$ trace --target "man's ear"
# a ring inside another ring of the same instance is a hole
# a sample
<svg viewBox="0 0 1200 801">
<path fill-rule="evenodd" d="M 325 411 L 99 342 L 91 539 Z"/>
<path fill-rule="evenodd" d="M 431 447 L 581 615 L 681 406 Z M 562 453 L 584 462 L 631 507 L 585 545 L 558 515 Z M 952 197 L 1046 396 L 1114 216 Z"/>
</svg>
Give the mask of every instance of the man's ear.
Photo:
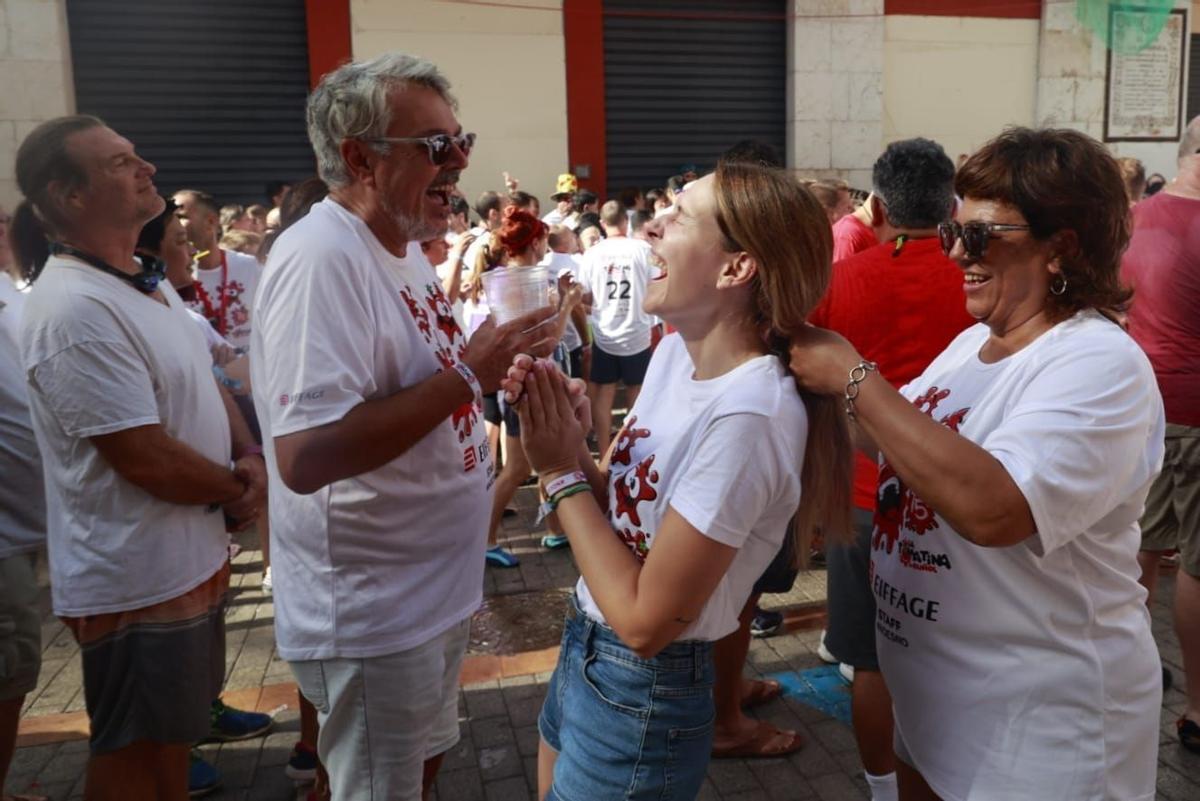
<svg viewBox="0 0 1200 801">
<path fill-rule="evenodd" d="M 872 194 L 869 199 L 871 220 L 873 226 L 880 226 L 889 223 L 886 211 L 886 206 L 877 195 Z"/>
<path fill-rule="evenodd" d="M 373 163 L 374 165 L 373 153 L 369 145 L 359 140 L 347 138 L 340 143 L 339 149 L 346 171 L 352 178 L 373 186 L 374 182 Z"/>
<path fill-rule="evenodd" d="M 752 282 L 758 273 L 759 267 L 757 260 L 750 254 L 743 251 L 732 255 L 730 260 L 725 264 L 718 276 L 717 287 L 721 289 L 747 285 Z"/>
</svg>

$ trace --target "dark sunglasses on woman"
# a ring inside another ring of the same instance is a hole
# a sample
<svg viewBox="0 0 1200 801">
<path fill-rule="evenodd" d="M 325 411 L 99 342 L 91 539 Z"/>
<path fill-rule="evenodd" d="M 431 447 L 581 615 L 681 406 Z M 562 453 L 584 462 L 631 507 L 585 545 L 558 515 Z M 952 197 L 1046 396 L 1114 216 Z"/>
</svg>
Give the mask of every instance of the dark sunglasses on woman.
<svg viewBox="0 0 1200 801">
<path fill-rule="evenodd" d="M 1024 230 L 1030 230 L 1030 225 L 1008 224 L 976 221 L 960 224 L 955 220 L 938 224 L 938 234 L 941 246 L 945 255 L 949 256 L 957 241 L 961 238 L 967 257 L 973 261 L 980 261 L 986 253 L 988 241 L 998 232 Z"/>
</svg>

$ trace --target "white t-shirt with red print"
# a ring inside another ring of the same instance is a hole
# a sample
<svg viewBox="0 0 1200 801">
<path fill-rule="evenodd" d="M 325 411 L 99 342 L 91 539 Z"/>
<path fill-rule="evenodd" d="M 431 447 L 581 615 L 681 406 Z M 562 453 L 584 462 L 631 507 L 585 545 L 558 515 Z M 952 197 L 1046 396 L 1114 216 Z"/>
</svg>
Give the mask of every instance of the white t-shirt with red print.
<svg viewBox="0 0 1200 801">
<path fill-rule="evenodd" d="M 416 243 L 409 243 L 404 259 L 388 254 L 362 220 L 328 198 L 278 238 L 264 272 L 254 313 L 252 382 L 269 474 L 276 636 L 281 657 L 290 660 L 371 657 L 416 648 L 472 614 L 481 602 L 486 534 L 491 505 L 494 467 L 487 443 L 481 410 L 469 401 L 399 457 L 377 469 L 333 483 L 308 496 L 294 493 L 280 479 L 272 439 L 339 421 L 360 403 L 393 395 L 453 366 L 463 355 L 466 343 L 434 271 Z"/>
<path fill-rule="evenodd" d="M 203 316 L 233 346 L 244 351 L 250 345 L 251 319 L 255 295 L 262 271 L 262 265 L 252 256 L 229 250 L 221 249 L 222 264 L 210 269 L 195 268 L 196 282 L 196 299 L 187 305 Z"/>
<path fill-rule="evenodd" d="M 704 535 L 739 551 L 696 621 L 680 635 L 679 640 L 717 640 L 736 629 L 740 613 L 755 583 L 779 550 L 801 499 L 800 474 L 807 434 L 807 414 L 792 378 L 776 356 L 755 357 L 716 379 L 695 381 L 693 363 L 679 334 L 666 336 L 653 355 L 643 386 L 611 458 L 608 518 L 617 535 L 644 561 L 669 506 Z M 582 577 L 575 588 L 583 611 L 598 622 L 605 620 Z"/>
<path fill-rule="evenodd" d="M 985 449 L 1003 465 L 1028 501 L 1038 532 L 1018 545 L 986 549 L 968 542 L 907 488 L 886 461 L 882 464 L 872 554 L 871 586 L 877 603 L 876 631 L 881 666 L 892 696 L 899 744 L 936 793 L 947 801 L 974 799 L 1150 799 L 1154 798 L 1162 680 L 1136 557 L 1141 541 L 1138 523 L 1150 483 L 1162 464 L 1164 425 L 1163 406 L 1147 359 L 1126 332 L 1094 312 L 1083 312 L 1057 326 L 1020 351 L 998 363 L 984 364 L 977 355 L 990 333 L 982 324 L 966 330 L 902 393 L 920 409 Z"/>
</svg>

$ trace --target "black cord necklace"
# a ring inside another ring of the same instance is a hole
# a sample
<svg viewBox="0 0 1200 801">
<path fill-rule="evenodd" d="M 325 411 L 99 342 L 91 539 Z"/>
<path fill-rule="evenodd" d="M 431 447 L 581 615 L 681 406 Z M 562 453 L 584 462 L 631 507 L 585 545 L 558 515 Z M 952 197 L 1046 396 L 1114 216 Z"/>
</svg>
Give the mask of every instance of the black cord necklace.
<svg viewBox="0 0 1200 801">
<path fill-rule="evenodd" d="M 51 254 L 70 256 L 80 260 L 101 271 L 127 282 L 141 293 L 149 295 L 156 291 L 159 284 L 165 276 L 165 265 L 161 260 L 143 256 L 137 257 L 142 265 L 142 271 L 136 274 L 130 274 L 115 267 L 100 258 L 63 243 L 57 242 L 51 244 Z"/>
</svg>

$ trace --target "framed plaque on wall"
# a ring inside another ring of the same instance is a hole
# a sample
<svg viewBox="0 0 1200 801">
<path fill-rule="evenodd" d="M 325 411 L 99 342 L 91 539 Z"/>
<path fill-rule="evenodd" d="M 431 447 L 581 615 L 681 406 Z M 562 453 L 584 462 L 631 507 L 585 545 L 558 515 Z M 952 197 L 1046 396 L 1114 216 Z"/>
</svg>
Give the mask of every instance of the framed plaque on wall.
<svg viewBox="0 0 1200 801">
<path fill-rule="evenodd" d="M 1130 5 L 1110 8 L 1105 96 L 1104 141 L 1177 141 L 1182 133 L 1184 77 L 1186 73 L 1186 47 L 1188 40 L 1188 22 L 1186 9 L 1174 9 L 1165 15 L 1147 8 Z M 1152 29 L 1161 23 L 1161 28 L 1154 37 Z"/>
</svg>

